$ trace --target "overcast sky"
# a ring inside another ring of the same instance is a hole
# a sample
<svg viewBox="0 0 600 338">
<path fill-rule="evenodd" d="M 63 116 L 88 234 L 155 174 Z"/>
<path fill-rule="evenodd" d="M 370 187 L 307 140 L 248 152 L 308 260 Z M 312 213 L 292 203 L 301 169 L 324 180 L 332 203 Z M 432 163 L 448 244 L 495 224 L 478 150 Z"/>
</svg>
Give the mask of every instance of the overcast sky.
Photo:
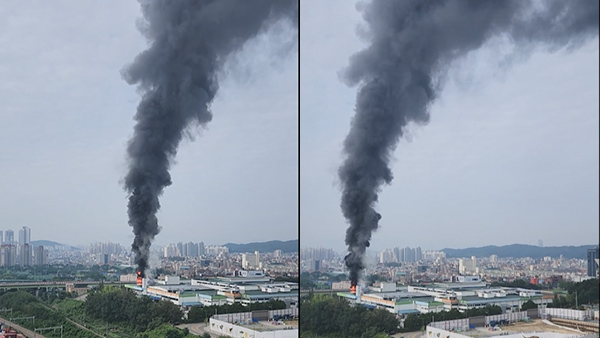
<svg viewBox="0 0 600 338">
<path fill-rule="evenodd" d="M 546 246 L 597 244 L 599 232 L 599 99 L 598 38 L 573 51 L 559 50 L 552 52 L 540 49 L 528 55 L 515 51 L 508 42 L 496 40 L 452 65 L 440 96 L 430 108 L 431 118 L 427 126 L 410 126 L 410 139 L 403 139 L 396 150 L 392 166 L 394 177 L 391 185 L 382 188 L 377 209 L 382 215 L 379 229 L 373 236 L 370 249 L 379 250 L 400 246 L 421 247 L 425 249 L 461 248 L 489 245 L 526 244 L 537 245 L 539 239 Z M 357 88 L 349 88 L 339 80 L 338 72 L 347 66 L 349 57 L 366 45 L 356 37 L 356 27 L 363 21 L 353 1 L 338 0 L 330 1 L 303 0 L 301 5 L 300 70 L 300 176 L 300 234 L 302 247 L 328 247 L 340 251 L 345 250 L 344 239 L 347 225 L 341 213 L 337 170 L 342 160 L 342 143 L 349 129 Z"/>
<path fill-rule="evenodd" d="M 541 239 L 545 246 L 593 244 L 598 237 L 599 211 L 598 42 L 597 38 L 575 50 L 535 51 L 527 56 L 513 51 L 508 43 L 496 40 L 453 65 L 439 97 L 431 108 L 431 122 L 426 126 L 410 126 L 410 140 L 403 139 L 394 153 L 392 184 L 382 188 L 377 209 L 382 214 L 381 227 L 372 237 L 373 250 L 402 246 L 435 249 L 518 243 L 535 244 Z M 355 33 L 362 20 L 352 1 L 336 0 L 324 1 L 303 0 L 301 6 L 300 58 L 297 48 L 282 56 L 278 43 L 283 37 L 261 37 L 250 42 L 220 76 L 220 90 L 212 107 L 214 117 L 206 130 L 195 130 L 196 140 L 183 142 L 172 170 L 173 185 L 166 188 L 158 218 L 163 229 L 156 239 L 157 244 L 191 240 L 214 244 L 297 238 L 299 168 L 302 247 L 329 247 L 343 251 L 346 225 L 341 213 L 337 169 L 342 161 L 342 142 L 349 129 L 356 91 L 339 81 L 338 72 L 348 65 L 348 58 L 364 46 Z M 0 144 L 4 145 L 0 155 L 0 230 L 31 227 L 33 240 L 46 239 L 72 244 L 111 241 L 129 245 L 133 237 L 126 218 L 126 195 L 120 182 L 126 171 L 125 147 L 131 136 L 139 94 L 122 80 L 119 71 L 147 46 L 134 24 L 141 16 L 137 1 L 29 1 L 1 1 L 0 6 Z M 300 59 L 300 164 L 298 168 L 298 81 L 297 64 Z"/>
<path fill-rule="evenodd" d="M 12 1 L 0 1 L 0 142 L 3 146 L 0 152 L 0 230 L 30 227 L 33 240 L 45 239 L 72 244 L 85 244 L 98 241 L 114 241 L 129 246 L 134 237 L 127 223 L 127 197 L 120 182 L 127 171 L 125 148 L 133 132 L 133 119 L 140 96 L 120 77 L 120 70 L 146 48 L 146 42 L 135 26 L 142 14 L 136 1 Z M 290 50 L 280 44 L 289 41 L 290 33 L 253 39 L 226 67 L 220 78 L 220 89 L 212 106 L 214 117 L 205 130 L 192 130 L 197 139 L 182 142 L 172 173 L 173 185 L 165 189 L 158 215 L 162 230 L 156 239 L 157 245 L 180 241 L 203 241 L 208 244 L 243 243 L 256 241 L 297 239 L 298 235 L 298 55 L 297 44 Z"/>
</svg>

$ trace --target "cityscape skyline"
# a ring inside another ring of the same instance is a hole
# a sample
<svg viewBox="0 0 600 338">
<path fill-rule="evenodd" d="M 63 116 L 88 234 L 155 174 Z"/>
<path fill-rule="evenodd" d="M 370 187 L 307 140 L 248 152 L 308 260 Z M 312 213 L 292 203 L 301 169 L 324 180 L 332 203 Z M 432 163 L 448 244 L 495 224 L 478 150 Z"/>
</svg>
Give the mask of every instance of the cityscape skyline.
<svg viewBox="0 0 600 338">
<path fill-rule="evenodd" d="M 0 244 L 9 244 L 7 237 L 8 232 L 13 244 L 18 244 L 23 243 L 22 239 L 24 228 L 27 229 L 27 243 L 38 241 L 46 241 L 55 242 L 64 245 L 84 247 L 96 243 L 114 243 L 128 248 L 131 244 L 126 241 L 119 241 L 115 240 L 103 241 L 77 242 L 72 243 L 61 241 L 60 238 L 41 238 L 31 237 L 31 227 L 25 226 L 18 230 L 19 236 L 19 240 L 15 240 L 13 229 L 6 228 L 4 229 L 0 228 Z M 434 247 L 429 247 L 421 243 L 414 243 L 404 242 L 390 247 L 380 246 L 382 247 L 373 246 L 368 249 L 369 252 L 378 252 L 396 247 L 396 248 L 405 246 L 409 247 L 414 246 L 428 250 L 438 251 L 444 249 L 463 249 L 483 247 L 488 245 L 469 245 L 462 247 L 442 247 L 438 248 Z M 222 246 L 226 244 L 248 244 L 254 242 L 247 242 L 231 240 L 223 243 L 211 241 L 210 239 L 199 239 L 190 241 L 189 239 L 184 241 L 180 240 L 169 242 L 160 242 L 155 243 L 157 250 L 161 250 L 167 246 L 179 243 L 202 243 L 208 246 Z M 299 250 L 314 247 L 307 244 L 303 244 L 301 239 L 295 238 L 283 239 L 273 238 L 269 238 L 261 241 L 255 241 L 255 243 L 262 243 L 272 241 L 279 241 L 284 242 L 297 240 L 299 243 Z M 545 246 L 548 247 L 579 246 L 590 246 L 599 245 L 596 243 L 588 243 L 583 238 L 581 242 L 573 245 L 565 244 L 561 245 Z M 514 242 L 506 245 L 527 245 L 531 246 L 544 247 L 543 242 L 537 238 L 536 243 Z M 339 253 L 345 252 L 345 247 L 337 248 L 333 246 L 317 246 L 320 248 L 331 249 Z M 497 246 L 492 243 L 491 246 Z"/>
<path fill-rule="evenodd" d="M 599 117 L 598 36 L 572 48 L 560 48 L 553 50 L 539 46 L 524 50 L 507 39 L 497 38 L 453 63 L 445 77 L 439 79 L 442 90 L 430 107 L 430 122 L 426 125 L 409 124 L 406 130 L 407 137 L 400 140 L 391 157 L 392 183 L 381 187 L 375 209 L 382 217 L 370 241 L 372 247 L 393 247 L 396 243 L 419 243 L 422 247 L 449 248 L 520 243 L 535 244 L 540 238 L 545 246 L 574 245 L 582 244 L 582 237 L 598 238 L 599 234 Z M 357 88 L 347 86 L 339 79 L 351 56 L 365 48 L 368 42 L 359 35 L 367 27 L 360 10 L 352 2 L 332 1 L 324 5 L 308 0 L 301 7 L 301 46 L 300 183 L 300 239 L 303 246 L 330 246 L 340 250 L 345 247 L 347 223 L 340 208 L 341 196 L 338 171 L 343 159 L 342 144 L 348 132 L 354 111 Z"/>
<path fill-rule="evenodd" d="M 525 51 L 500 38 L 457 61 L 446 78 L 440 97 L 432 106 L 429 126 L 409 126 L 410 141 L 402 140 L 393 156 L 394 185 L 383 187 L 377 209 L 384 217 L 371 242 L 373 249 L 416 244 L 434 249 L 541 242 L 547 246 L 586 245 L 581 238 L 598 237 L 598 72 L 598 37 L 575 48 L 550 51 L 543 47 Z M 308 0 L 301 10 L 306 25 L 302 29 L 303 50 L 292 44 L 290 56 L 272 60 L 267 56 L 291 36 L 284 30 L 282 36 L 260 36 L 237 54 L 219 75 L 221 90 L 214 104 L 215 118 L 207 129 L 190 130 L 190 138 L 184 141 L 173 169 L 173 185 L 166 190 L 158 217 L 162 230 L 154 243 L 163 246 L 176 241 L 184 234 L 197 233 L 202 241 L 216 243 L 263 241 L 266 233 L 271 239 L 288 240 L 298 237 L 302 246 L 329 245 L 343 252 L 346 223 L 341 215 L 337 170 L 342 160 L 341 147 L 353 110 L 356 88 L 347 88 L 339 79 L 339 74 L 348 64 L 348 58 L 366 45 L 354 32 L 363 22 L 360 11 L 351 3 L 335 1 L 319 7 Z M 7 181 L 0 222 L 6 228 L 35 227 L 35 238 L 62 241 L 72 245 L 111 240 L 127 246 L 133 238 L 126 216 L 126 197 L 120 182 L 126 170 L 125 149 L 133 127 L 132 116 L 140 96 L 121 77 L 119 73 L 147 44 L 134 24 L 141 15 L 139 5 L 114 1 L 105 6 L 79 2 L 71 8 L 77 13 L 97 12 L 93 21 L 84 21 L 79 15 L 64 17 L 59 5 L 21 6 L 11 2 L 1 4 L 5 28 L 2 70 L 12 82 L 4 84 L 1 98 L 7 112 L 0 117 L 0 139 L 12 145 L 0 159 L 0 171 Z M 303 113 L 298 117 L 298 82 L 302 88 Z M 263 112 L 264 124 L 246 112 Z M 71 38 L 68 32 L 81 27 L 81 37 Z M 319 34 L 319 27 L 328 27 L 328 34 Z M 108 27 L 104 24 L 109 17 L 114 24 Z M 300 57 L 304 65 L 297 74 Z"/>
<path fill-rule="evenodd" d="M 141 5 L 136 1 L 76 2 L 60 0 L 53 3 L 21 3 L 17 1 L 5 1 L 0 4 L 3 48 L 1 52 L 0 72 L 6 80 L 0 84 L 3 112 L 0 116 L 0 143 L 11 145 L 0 156 L 0 173 L 4 179 L 0 226 L 9 227 L 21 224 L 36 228 L 36 238 L 56 239 L 56 232 L 69 243 L 84 243 L 99 240 L 116 240 L 131 244 L 133 235 L 127 216 L 127 194 L 122 187 L 128 165 L 126 147 L 133 133 L 134 117 L 140 96 L 122 77 L 121 71 L 149 46 L 135 23 L 142 18 Z M 209 233 L 212 241 L 226 243 L 233 232 L 250 241 L 262 240 L 263 233 L 252 230 L 259 227 L 267 233 L 277 233 L 283 239 L 297 236 L 298 98 L 297 45 L 291 28 L 283 24 L 277 27 L 278 34 L 258 35 L 232 56 L 218 73 L 219 91 L 212 104 L 213 119 L 206 128 L 190 125 L 178 150 L 176 162 L 171 169 L 172 185 L 163 192 L 158 219 L 162 230 L 156 238 L 157 243 L 172 242 L 184 233 Z"/>
<path fill-rule="evenodd" d="M 34 237 L 31 240 L 31 228 L 27 226 L 23 226 L 23 228 L 27 228 L 29 232 L 27 239 L 27 243 L 34 241 L 49 241 L 58 243 L 63 245 L 78 246 L 85 246 L 94 243 L 114 243 L 128 247 L 132 244 L 126 240 L 120 240 L 113 239 L 106 241 L 102 241 L 94 240 L 86 242 L 67 242 L 63 241 L 59 238 L 38 238 Z M 13 245 L 21 242 L 14 239 L 14 230 L 10 228 L 0 228 L 0 244 L 4 243 L 8 244 L 6 234 L 8 231 L 11 235 Z M 208 245 L 222 245 L 230 243 L 233 244 L 247 244 L 252 242 L 229 241 L 221 243 L 212 241 L 208 239 L 196 241 L 199 242 L 204 242 Z M 296 238 L 271 238 L 258 241 L 252 241 L 255 242 L 283 241 L 281 242 L 298 240 L 297 235 Z M 168 242 L 164 242 L 158 241 L 155 243 L 157 247 L 163 247 L 173 243 L 181 242 L 182 241 Z M 19 233 L 24 230 L 23 229 L 19 229 Z"/>
<path fill-rule="evenodd" d="M 0 170 L 0 337 L 61 337 L 427 338 L 599 338 L 600 279 L 600 0 L 429 0 L 105 0 L 0 1 L 0 8 Z"/>
<path fill-rule="evenodd" d="M 93 244 L 100 243 L 111 243 L 119 245 L 129 249 L 130 243 L 123 241 L 119 242 L 114 240 L 104 241 L 79 242 L 73 243 L 63 242 L 59 239 L 51 238 L 39 238 L 31 237 L 31 228 L 27 226 L 23 226 L 18 232 L 18 240 L 15 240 L 14 229 L 4 229 L 0 228 L 0 244 L 18 244 L 29 243 L 33 241 L 49 241 L 58 243 L 62 245 L 66 245 L 78 247 L 86 247 Z M 192 243 L 199 244 L 201 243 L 206 246 L 222 246 L 226 244 L 248 244 L 253 242 L 244 242 L 232 240 L 224 243 L 214 242 L 209 239 L 203 239 L 192 240 L 188 239 L 184 241 L 178 240 L 171 242 L 159 242 L 155 243 L 154 251 L 161 251 L 170 246 Z M 430 251 L 439 251 L 445 249 L 467 249 L 487 246 L 470 245 L 452 248 L 450 247 L 429 247 L 420 243 L 414 243 L 404 242 L 390 247 L 383 247 L 371 246 L 367 251 L 373 253 L 377 253 L 394 248 L 399 248 L 415 246 L 423 250 Z M 313 247 L 307 244 L 303 244 L 301 239 L 295 238 L 286 239 L 268 238 L 254 243 L 263 243 L 273 241 L 279 241 L 284 242 L 297 240 L 299 245 L 298 250 L 314 248 L 330 249 L 337 253 L 344 253 L 346 249 L 342 247 L 337 249 L 333 246 L 325 246 Z M 548 247 L 588 246 L 597 246 L 597 243 L 587 243 L 583 238 L 581 243 L 570 245 L 565 244 L 563 245 L 545 246 Z M 531 246 L 544 247 L 542 240 L 537 239 L 535 243 L 515 242 L 506 245 L 527 245 Z M 8 238 L 12 238 L 12 242 L 9 242 Z"/>
</svg>

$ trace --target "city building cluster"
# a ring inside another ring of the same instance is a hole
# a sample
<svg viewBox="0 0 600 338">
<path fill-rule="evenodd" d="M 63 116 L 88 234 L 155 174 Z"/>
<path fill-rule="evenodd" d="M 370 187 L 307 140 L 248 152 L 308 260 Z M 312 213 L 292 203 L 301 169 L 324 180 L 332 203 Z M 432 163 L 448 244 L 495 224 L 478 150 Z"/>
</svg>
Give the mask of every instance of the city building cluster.
<svg viewBox="0 0 600 338">
<path fill-rule="evenodd" d="M 397 314 L 437 312 L 454 309 L 461 311 L 493 305 L 498 305 L 504 310 L 515 311 L 529 300 L 539 305 L 546 304 L 554 299 L 552 289 L 558 287 L 562 281 L 580 282 L 592 278 L 598 278 L 598 248 L 587 250 L 587 259 L 567 259 L 563 257 L 545 257 L 538 259 L 528 257 L 514 258 L 499 257 L 495 255 L 480 257 L 447 258 L 444 252 L 405 248 L 387 249 L 378 253 L 369 252 L 366 269 L 357 291 L 351 291 L 344 262 L 343 257 L 328 249 L 321 248 L 317 249 L 308 248 L 301 250 L 301 268 L 302 273 L 309 274 L 311 287 L 321 292 L 334 292 L 341 296 L 369 306 L 384 308 Z M 519 280 L 539 286 L 539 290 L 530 290 L 512 287 L 489 287 L 493 282 L 508 283 Z"/>
<path fill-rule="evenodd" d="M 205 245 L 204 242 L 200 242 L 196 243 L 192 242 L 183 243 L 180 242 L 176 243 L 171 243 L 166 246 L 162 248 L 162 258 L 177 257 L 200 257 L 206 255 L 212 255 L 216 256 L 228 254 L 229 250 L 227 247 L 218 245 Z"/>
<path fill-rule="evenodd" d="M 299 273 L 298 266 L 298 253 L 284 253 L 280 250 L 275 250 L 272 252 L 260 252 L 230 253 L 227 247 L 207 245 L 204 254 L 199 256 L 179 256 L 161 257 L 160 266 L 164 271 L 187 278 L 226 276 L 234 276 L 242 271 L 254 270 L 258 270 L 262 271 L 269 276 L 275 278 L 297 278 Z"/>
<path fill-rule="evenodd" d="M 24 226 L 18 233 L 18 241 L 15 240 L 14 231 L 10 229 L 4 231 L 0 230 L 0 266 L 12 266 L 19 265 L 23 266 L 40 265 L 48 264 L 48 251 L 42 246 L 33 246 L 31 242 L 31 228 Z"/>
<path fill-rule="evenodd" d="M 397 263 L 408 262 L 415 262 L 419 261 L 423 259 L 423 255 L 421 247 L 413 248 L 408 247 L 404 248 L 397 247 L 392 249 L 387 249 L 379 253 L 379 263 L 383 264 L 393 262 Z"/>
<path fill-rule="evenodd" d="M 298 252 L 284 252 L 280 249 L 269 252 L 231 252 L 227 246 L 215 245 L 206 245 L 202 242 L 171 243 L 163 247 L 155 245 L 151 254 L 151 271 L 147 271 L 143 293 L 153 298 L 169 300 L 180 306 L 188 307 L 194 305 L 219 305 L 237 303 L 245 304 L 275 300 L 282 300 L 289 307 L 297 306 L 299 285 Z M 58 264 L 91 266 L 96 265 L 108 265 L 108 273 L 103 276 L 107 281 L 129 283 L 129 287 L 137 288 L 137 274 L 118 274 L 124 268 L 135 269 L 134 257 L 130 248 L 114 242 L 98 242 L 83 246 L 72 246 L 60 244 L 33 247 L 31 243 L 31 228 L 23 227 L 19 232 L 18 242 L 14 238 L 14 232 L 10 230 L 0 232 L 2 239 L 0 262 L 1 266 Z M 71 292 L 86 293 L 90 286 L 83 280 L 69 284 Z"/>
<path fill-rule="evenodd" d="M 598 276 L 598 248 L 587 250 L 587 259 L 567 259 L 562 256 L 556 257 L 545 257 L 537 259 L 528 257 L 512 258 L 501 258 L 494 254 L 487 257 L 477 257 L 447 258 L 443 251 L 424 250 L 409 247 L 405 248 L 386 249 L 379 252 L 367 252 L 367 264 L 365 275 L 375 274 L 381 277 L 405 283 L 418 282 L 445 282 L 451 280 L 453 276 L 464 275 L 479 275 L 483 279 L 489 282 L 498 281 L 511 281 L 515 279 L 524 279 L 535 284 L 555 283 L 559 274 L 565 280 L 577 282 Z M 301 271 L 312 272 L 316 271 L 342 273 L 346 271 L 343 256 L 330 249 L 322 248 L 302 248 L 301 253 Z"/>
</svg>

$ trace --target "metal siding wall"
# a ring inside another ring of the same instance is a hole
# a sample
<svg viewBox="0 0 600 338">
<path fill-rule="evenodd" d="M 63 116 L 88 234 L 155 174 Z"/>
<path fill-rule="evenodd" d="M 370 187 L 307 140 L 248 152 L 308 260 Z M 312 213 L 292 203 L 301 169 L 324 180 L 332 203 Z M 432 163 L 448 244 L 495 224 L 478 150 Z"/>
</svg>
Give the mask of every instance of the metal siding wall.
<svg viewBox="0 0 600 338">
<path fill-rule="evenodd" d="M 473 325 L 476 327 L 484 327 L 486 324 L 485 316 L 479 316 L 477 317 L 473 317 L 469 318 L 469 325 Z"/>
</svg>

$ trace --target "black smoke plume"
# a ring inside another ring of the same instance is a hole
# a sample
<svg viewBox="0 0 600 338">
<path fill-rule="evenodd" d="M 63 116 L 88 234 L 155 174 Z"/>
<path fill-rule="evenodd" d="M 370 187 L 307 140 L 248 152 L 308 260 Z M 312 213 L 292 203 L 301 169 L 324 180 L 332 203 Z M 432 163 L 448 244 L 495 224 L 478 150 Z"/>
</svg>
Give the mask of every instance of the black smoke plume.
<svg viewBox="0 0 600 338">
<path fill-rule="evenodd" d="M 350 272 L 350 280 L 356 285 L 364 267 L 364 255 L 373 231 L 377 230 L 381 215 L 374 210 L 382 184 L 391 184 L 393 176 L 389 165 L 391 156 L 408 123 L 427 123 L 429 119 L 428 108 L 438 95 L 442 80 L 451 62 L 480 47 L 494 37 L 508 37 L 519 51 L 538 46 L 554 49 L 565 47 L 574 48 L 589 38 L 598 35 L 598 0 L 546 0 L 542 1 L 504 0 L 412 0 L 374 0 L 370 3 L 359 5 L 367 25 L 360 35 L 369 42 L 369 46 L 351 57 L 349 66 L 343 74 L 348 85 L 359 85 L 353 121 L 344 143 L 345 159 L 338 172 L 342 189 L 341 211 L 349 224 L 345 239 L 349 252 L 345 260 Z"/>
<path fill-rule="evenodd" d="M 139 29 L 149 42 L 149 48 L 137 56 L 132 64 L 123 69 L 122 76 L 130 84 L 136 84 L 142 96 L 135 115 L 134 134 L 128 145 L 129 170 L 124 179 L 124 187 L 129 195 L 128 210 L 129 223 L 135 235 L 132 247 L 138 269 L 144 274 L 148 266 L 149 249 L 152 241 L 160 230 L 156 214 L 160 207 L 159 198 L 165 187 L 171 184 L 169 169 L 181 140 L 190 124 L 204 125 L 212 119 L 210 105 L 218 89 L 217 73 L 229 55 L 241 49 L 248 40 L 268 30 L 279 20 L 288 20 L 297 30 L 298 16 L 298 0 L 258 0 L 254 1 L 236 0 L 140 0 L 144 20 L 139 23 Z"/>
</svg>

